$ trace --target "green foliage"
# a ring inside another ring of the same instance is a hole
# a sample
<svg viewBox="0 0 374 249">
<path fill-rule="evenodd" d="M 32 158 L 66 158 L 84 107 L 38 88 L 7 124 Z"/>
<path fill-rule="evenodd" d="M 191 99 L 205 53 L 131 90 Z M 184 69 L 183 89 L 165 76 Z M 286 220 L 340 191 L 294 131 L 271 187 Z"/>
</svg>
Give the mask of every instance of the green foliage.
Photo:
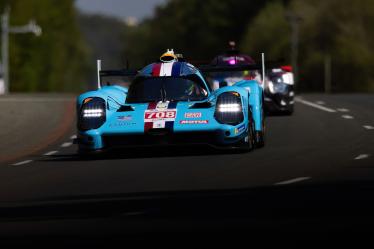
<svg viewBox="0 0 374 249">
<path fill-rule="evenodd" d="M 193 58 L 194 60 L 209 59 L 226 48 L 228 40 L 235 40 L 240 41 L 246 27 L 246 23 L 254 16 L 255 16 L 264 4 L 264 0 L 228 0 L 224 1 L 210 0 L 170 0 L 166 5 L 158 8 L 153 18 L 145 21 L 138 27 L 131 29 L 125 36 L 125 49 L 124 56 L 128 58 L 138 66 L 144 65 L 144 60 L 153 61 L 167 48 L 173 48 L 182 53 L 188 58 Z"/>
<path fill-rule="evenodd" d="M 82 38 L 76 22 L 76 11 L 74 7 L 74 0 L 11 0 L 0 2 L 1 11 L 7 5 L 11 7 L 10 24 L 13 26 L 21 26 L 26 24 L 30 19 L 34 19 L 43 28 L 43 33 L 41 37 L 36 37 L 32 34 L 28 34 L 10 35 L 10 91 L 66 91 L 81 90 L 85 83 L 87 75 L 87 50 Z"/>
<path fill-rule="evenodd" d="M 91 17 L 80 16 L 78 21 L 73 0 L 0 0 L 0 11 L 7 5 L 11 7 L 11 26 L 25 25 L 32 18 L 43 28 L 43 34 L 40 38 L 30 34 L 10 35 L 10 63 L 11 91 L 65 91 L 80 90 L 87 84 L 88 74 L 93 72 L 95 58 L 100 57 L 109 63 L 103 65 L 116 67 L 127 58 L 133 67 L 139 67 L 156 59 L 167 48 L 174 48 L 191 60 L 209 60 L 225 49 L 229 40 L 236 40 L 244 52 L 255 56 L 260 52 L 265 52 L 269 60 L 284 58 L 290 63 L 290 43 L 291 29 L 286 17 L 289 11 L 301 16 L 299 54 L 300 75 L 299 90 L 323 90 L 324 60 L 328 54 L 332 59 L 333 91 L 374 91 L 374 28 L 374 2 L 370 0 L 306 0 L 302 1 L 292 0 L 227 0 L 223 1 L 211 0 L 170 0 L 164 5 L 157 8 L 153 17 L 144 21 L 137 27 L 123 27 L 122 23 L 95 16 Z M 122 60 L 117 55 L 123 46 Z M 122 38 L 118 33 L 124 33 Z"/>
<path fill-rule="evenodd" d="M 127 34 L 126 24 L 122 21 L 113 17 L 98 15 L 94 15 L 79 13 L 78 16 L 78 23 L 84 39 L 89 49 L 88 53 L 90 69 L 87 82 L 88 87 L 91 89 L 97 86 L 96 65 L 96 60 L 101 59 L 103 64 L 102 65 L 103 69 L 120 69 L 126 64 L 124 58 L 122 57 L 123 43 L 123 34 Z"/>
<path fill-rule="evenodd" d="M 291 13 L 295 13 L 303 19 L 300 24 L 299 47 L 299 60 L 300 78 L 298 86 L 300 90 L 322 91 L 324 84 L 324 61 L 327 56 L 331 56 L 332 60 L 333 91 L 374 91 L 374 31 L 373 27 L 374 19 L 374 2 L 370 0 L 306 0 L 302 1 L 294 0 L 272 0 L 268 1 L 252 0 L 227 0 L 223 1 L 205 0 L 170 0 L 162 7 L 158 8 L 153 18 L 145 21 L 138 27 L 127 30 L 124 38 L 125 44 L 124 56 L 139 66 L 144 65 L 145 61 L 154 61 L 165 48 L 174 48 L 179 52 L 184 53 L 187 58 L 192 60 L 211 59 L 225 49 L 229 40 L 236 40 L 243 51 L 255 57 L 261 52 L 265 52 L 268 60 L 286 59 L 286 63 L 291 63 L 291 27 L 286 17 Z"/>
<path fill-rule="evenodd" d="M 328 0 L 322 1 L 308 0 L 302 1 L 292 0 L 287 7 L 278 2 L 270 3 L 261 12 L 248 27 L 244 40 L 243 49 L 248 52 L 265 51 L 272 57 L 290 55 L 290 29 L 285 18 L 287 11 L 292 11 L 301 17 L 299 53 L 300 74 L 299 89 L 319 91 L 323 90 L 324 68 L 324 62 L 326 55 L 330 55 L 332 59 L 333 91 L 374 91 L 374 74 L 372 69 L 374 65 L 374 31 L 373 27 L 374 19 L 374 3 L 370 0 L 360 0 L 356 1 L 344 0 Z"/>
<path fill-rule="evenodd" d="M 260 52 L 264 52 L 267 58 L 271 58 L 271 60 L 276 60 L 285 58 L 289 60 L 290 39 L 291 30 L 288 23 L 285 18 L 286 13 L 284 5 L 281 1 L 274 1 L 267 4 L 265 8 L 261 12 L 248 26 L 241 47 L 243 52 L 253 55 Z"/>
</svg>

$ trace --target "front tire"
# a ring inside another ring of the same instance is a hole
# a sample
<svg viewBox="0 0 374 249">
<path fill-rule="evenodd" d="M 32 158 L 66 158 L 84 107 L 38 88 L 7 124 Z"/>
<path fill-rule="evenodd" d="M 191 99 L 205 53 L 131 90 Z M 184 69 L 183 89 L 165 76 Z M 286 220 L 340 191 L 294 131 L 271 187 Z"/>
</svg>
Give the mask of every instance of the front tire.
<svg viewBox="0 0 374 249">
<path fill-rule="evenodd" d="M 255 134 L 255 143 L 257 148 L 261 148 L 265 146 L 265 130 L 266 128 L 265 123 L 265 119 L 264 112 L 263 109 L 261 114 L 262 118 L 262 131 L 256 131 Z"/>
<path fill-rule="evenodd" d="M 248 152 L 252 151 L 255 147 L 255 142 L 254 137 L 255 139 L 254 128 L 254 123 L 251 115 L 249 115 L 248 130 L 247 128 L 246 135 L 242 140 L 239 145 L 240 150 L 244 152 Z"/>
</svg>

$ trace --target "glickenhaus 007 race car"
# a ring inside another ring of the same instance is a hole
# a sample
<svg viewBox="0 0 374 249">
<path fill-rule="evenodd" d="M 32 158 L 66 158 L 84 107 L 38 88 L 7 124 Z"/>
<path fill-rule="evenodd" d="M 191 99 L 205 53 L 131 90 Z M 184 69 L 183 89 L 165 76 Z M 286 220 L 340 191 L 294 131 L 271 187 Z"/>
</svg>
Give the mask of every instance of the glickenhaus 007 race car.
<svg viewBox="0 0 374 249">
<path fill-rule="evenodd" d="M 265 129 L 263 111 L 263 90 L 254 80 L 244 80 L 232 85 L 213 91 L 203 76 L 204 72 L 225 69 L 204 67 L 200 70 L 192 65 L 179 59 L 171 49 L 167 52 L 161 56 L 160 61 L 149 65 L 139 71 L 124 70 L 116 71 L 101 71 L 101 66 L 98 66 L 99 78 L 99 89 L 82 94 L 77 99 L 78 137 L 76 141 L 81 153 L 106 150 L 112 148 L 162 145 L 193 144 L 204 144 L 216 147 L 235 148 L 245 151 L 249 151 L 256 147 L 262 147 L 264 143 Z M 119 79 L 110 82 L 106 79 L 117 76 Z"/>
</svg>

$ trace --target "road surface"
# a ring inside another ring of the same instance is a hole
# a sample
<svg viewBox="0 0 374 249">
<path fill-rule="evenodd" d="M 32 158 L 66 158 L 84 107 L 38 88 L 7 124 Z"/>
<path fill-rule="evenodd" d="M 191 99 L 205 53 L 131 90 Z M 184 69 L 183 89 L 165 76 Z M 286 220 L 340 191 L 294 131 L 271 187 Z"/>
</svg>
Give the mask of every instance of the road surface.
<svg viewBox="0 0 374 249">
<path fill-rule="evenodd" d="M 293 116 L 271 116 L 266 119 L 267 130 L 266 147 L 247 153 L 238 153 L 218 151 L 206 148 L 181 148 L 137 149 L 109 155 L 83 159 L 76 156 L 76 147 L 71 143 L 75 133 L 72 129 L 65 136 L 62 142 L 48 146 L 41 151 L 0 165 L 0 200 L 3 202 L 53 199 L 112 194 L 143 193 L 171 191 L 189 191 L 238 189 L 271 186 L 305 185 L 353 181 L 374 181 L 374 95 L 299 95 L 296 104 L 296 110 Z"/>
<path fill-rule="evenodd" d="M 128 245 L 135 244 L 134 248 L 145 247 L 176 248 L 231 248 L 258 245 L 305 245 L 317 241 L 346 244 L 347 239 L 357 245 L 367 243 L 372 244 L 372 228 L 374 224 L 374 95 L 304 95 L 297 98 L 296 113 L 292 116 L 273 116 L 267 118 L 267 139 L 265 147 L 249 153 L 237 153 L 217 151 L 201 147 L 172 149 L 168 148 L 130 150 L 108 155 L 83 159 L 78 157 L 72 141 L 75 132 L 73 128 L 52 145 L 42 144 L 37 152 L 0 165 L 0 246 L 7 248 L 6 243 L 24 248 L 30 245 L 42 244 L 73 248 L 79 244 L 79 248 L 109 247 L 108 243 Z"/>
</svg>

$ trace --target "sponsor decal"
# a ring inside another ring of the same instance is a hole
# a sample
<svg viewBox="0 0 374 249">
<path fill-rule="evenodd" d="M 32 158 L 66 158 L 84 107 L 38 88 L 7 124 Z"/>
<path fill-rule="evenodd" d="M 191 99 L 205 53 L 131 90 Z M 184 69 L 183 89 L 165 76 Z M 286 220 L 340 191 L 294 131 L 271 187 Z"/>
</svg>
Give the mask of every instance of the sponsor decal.
<svg viewBox="0 0 374 249">
<path fill-rule="evenodd" d="M 235 134 L 238 134 L 244 131 L 245 129 L 245 125 L 244 124 L 236 128 L 235 129 Z"/>
<path fill-rule="evenodd" d="M 245 126 L 243 123 L 242 125 L 238 127 L 238 131 L 241 132 L 245 130 Z"/>
<path fill-rule="evenodd" d="M 144 131 L 146 132 L 153 128 L 156 129 L 166 128 L 169 129 L 173 129 L 174 122 L 176 118 L 177 109 L 176 108 L 177 103 L 175 102 L 161 102 L 157 103 L 149 103 L 148 108 L 145 112 L 144 115 Z"/>
<path fill-rule="evenodd" d="M 120 115 L 122 116 L 117 116 L 117 121 L 110 124 L 109 123 L 109 127 L 115 128 L 116 127 L 132 126 L 137 124 L 136 122 L 132 122 L 132 115 Z"/>
<path fill-rule="evenodd" d="M 207 120 L 182 120 L 181 119 L 180 124 L 207 124 L 210 122 Z"/>
<path fill-rule="evenodd" d="M 165 122 L 161 121 L 157 121 L 153 123 L 153 128 L 160 129 L 161 128 L 165 128 Z"/>
<path fill-rule="evenodd" d="M 126 115 L 124 116 L 119 116 L 118 115 L 117 120 L 122 121 L 131 121 L 132 120 L 132 116 L 130 115 Z"/>
<path fill-rule="evenodd" d="M 157 111 L 149 110 L 145 111 L 144 120 L 146 122 L 165 121 L 175 121 L 176 115 L 176 109 L 172 109 L 174 110 L 169 110 L 161 111 L 155 110 Z"/>
<path fill-rule="evenodd" d="M 163 110 L 167 110 L 168 108 L 169 102 L 159 102 L 158 104 L 157 102 L 156 109 L 157 110 L 161 111 Z"/>
<path fill-rule="evenodd" d="M 187 118 L 200 118 L 202 117 L 202 113 L 201 112 L 198 112 L 194 113 L 185 113 L 184 117 Z"/>
<path fill-rule="evenodd" d="M 130 122 L 117 122 L 115 123 L 109 124 L 109 127 L 113 128 L 118 127 L 124 127 L 136 125 L 136 123 Z"/>
</svg>

